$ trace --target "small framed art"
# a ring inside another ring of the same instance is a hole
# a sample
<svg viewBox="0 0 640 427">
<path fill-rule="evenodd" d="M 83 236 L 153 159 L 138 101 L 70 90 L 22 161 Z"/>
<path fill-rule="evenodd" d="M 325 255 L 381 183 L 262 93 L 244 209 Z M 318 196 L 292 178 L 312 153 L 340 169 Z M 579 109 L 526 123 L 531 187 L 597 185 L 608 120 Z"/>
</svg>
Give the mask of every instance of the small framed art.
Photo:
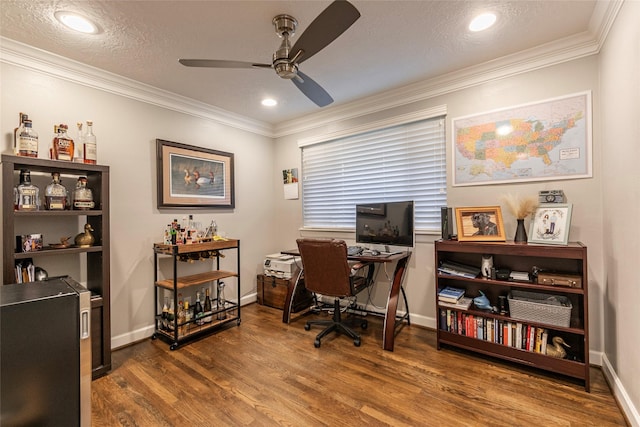
<svg viewBox="0 0 640 427">
<path fill-rule="evenodd" d="M 465 207 L 455 208 L 458 239 L 460 241 L 505 241 L 505 234 L 503 221 L 500 206 L 488 206 L 486 207 Z"/>
<path fill-rule="evenodd" d="M 572 204 L 562 204 L 555 203 L 551 204 L 542 204 L 536 209 L 531 224 L 528 239 L 528 243 L 537 243 L 567 245 L 568 243 L 572 210 Z"/>
</svg>

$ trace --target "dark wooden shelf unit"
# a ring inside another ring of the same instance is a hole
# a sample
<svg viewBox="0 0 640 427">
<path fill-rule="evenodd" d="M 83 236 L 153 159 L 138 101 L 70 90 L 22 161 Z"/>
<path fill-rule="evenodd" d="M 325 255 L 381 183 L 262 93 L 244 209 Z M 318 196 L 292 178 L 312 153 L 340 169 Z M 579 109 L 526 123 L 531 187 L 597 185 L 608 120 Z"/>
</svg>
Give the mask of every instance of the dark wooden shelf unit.
<svg viewBox="0 0 640 427">
<path fill-rule="evenodd" d="M 241 321 L 240 312 L 241 293 L 240 288 L 240 241 L 235 239 L 229 239 L 225 241 L 216 241 L 200 243 L 179 245 L 154 244 L 154 248 L 155 331 L 151 339 L 160 338 L 168 342 L 171 350 L 177 349 L 180 344 L 192 339 L 204 336 L 219 330 L 229 323 L 234 322 L 239 326 Z M 173 307 L 178 307 L 178 292 L 207 283 L 219 281 L 234 276 L 237 280 L 237 293 L 235 302 L 228 299 L 224 308 L 216 308 L 219 295 L 212 295 L 213 310 L 212 315 L 213 321 L 199 326 L 194 319 L 180 324 L 176 313 L 168 331 L 161 328 L 163 302 L 160 290 L 170 290 L 173 301 Z M 178 275 L 178 265 L 186 263 L 179 261 L 181 256 L 206 252 L 208 258 L 204 260 L 215 263 L 215 270 L 183 276 Z M 220 270 L 220 259 L 225 250 L 235 250 L 237 256 L 236 271 Z M 172 277 L 164 279 L 159 279 L 159 257 L 168 256 L 172 258 Z"/>
<path fill-rule="evenodd" d="M 83 284 L 92 292 L 91 304 L 92 308 L 91 318 L 93 373 L 93 379 L 101 376 L 111 370 L 110 295 L 109 166 L 94 165 L 16 156 L 2 154 L 3 224 L 3 284 L 15 283 L 15 266 L 17 260 L 32 259 L 36 266 L 41 262 L 64 259 L 66 262 L 57 262 L 46 270 L 50 276 L 69 275 L 65 268 L 70 261 L 74 266 L 86 263 L 86 277 L 72 277 Z M 51 172 L 59 172 L 71 198 L 78 177 L 87 176 L 87 186 L 92 190 L 96 205 L 94 210 L 74 210 L 52 211 L 44 210 L 44 196 L 46 185 L 51 183 Z M 10 196 L 19 182 L 20 169 L 27 169 L 31 172 L 32 182 L 40 189 L 41 211 L 14 211 L 14 199 Z M 73 229 L 75 234 L 81 233 L 84 221 L 91 224 L 96 242 L 94 246 L 86 248 L 72 247 L 61 249 L 47 249 L 47 244 L 56 243 L 61 234 Z M 43 227 L 56 231 L 56 236 L 44 235 L 44 248 L 39 251 L 25 253 L 16 251 L 16 236 L 26 229 L 28 234 L 38 234 Z M 65 231 L 57 232 L 58 226 Z"/>
<path fill-rule="evenodd" d="M 587 247 L 579 242 L 573 242 L 565 246 L 516 244 L 509 242 L 460 242 L 453 240 L 435 241 L 435 263 L 437 342 L 438 349 L 444 344 L 453 346 L 572 377 L 584 381 L 585 390 L 590 391 L 589 362 Z M 447 286 L 465 289 L 465 297 L 478 297 L 480 291 L 487 295 L 492 304 L 498 306 L 498 295 L 507 295 L 513 290 L 555 295 L 568 298 L 572 305 L 569 326 L 557 326 L 541 321 L 526 321 L 478 309 L 473 304 L 467 311 L 440 305 L 438 299 L 438 291 Z M 551 336 L 561 336 L 571 347 L 566 349 L 568 358 L 562 359 L 504 344 L 463 334 L 458 329 L 459 323 L 453 327 L 445 325 L 446 319 L 451 319 L 451 312 L 458 319 L 458 312 L 493 324 L 497 321 L 516 323 L 548 330 L 548 346 L 551 346 Z M 488 279 L 481 276 L 472 279 L 441 273 L 436 270 L 442 261 L 450 261 L 480 267 L 483 254 L 492 255 L 494 267 L 518 271 L 532 272 L 534 266 L 545 271 L 577 275 L 582 279 L 582 287 L 570 287 L 541 285 L 532 282 Z"/>
</svg>

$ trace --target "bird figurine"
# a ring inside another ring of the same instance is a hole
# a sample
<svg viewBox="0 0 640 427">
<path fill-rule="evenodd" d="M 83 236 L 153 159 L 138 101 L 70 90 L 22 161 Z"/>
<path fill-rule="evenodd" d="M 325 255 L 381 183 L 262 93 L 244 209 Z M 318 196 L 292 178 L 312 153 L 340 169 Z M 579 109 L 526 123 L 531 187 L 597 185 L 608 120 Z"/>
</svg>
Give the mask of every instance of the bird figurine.
<svg viewBox="0 0 640 427">
<path fill-rule="evenodd" d="M 549 356 L 562 359 L 566 357 L 567 354 L 565 349 L 561 346 L 571 347 L 560 337 L 555 335 L 552 339 L 553 346 L 547 346 L 546 353 Z"/>
<path fill-rule="evenodd" d="M 491 310 L 492 308 L 491 304 L 489 300 L 482 291 L 479 291 L 480 295 L 480 296 L 474 298 L 473 301 L 476 308 L 484 310 Z"/>
<path fill-rule="evenodd" d="M 75 244 L 79 247 L 88 247 L 92 246 L 95 242 L 95 237 L 90 233 L 94 230 L 88 222 L 84 227 L 84 232 L 79 234 L 75 236 Z"/>
</svg>

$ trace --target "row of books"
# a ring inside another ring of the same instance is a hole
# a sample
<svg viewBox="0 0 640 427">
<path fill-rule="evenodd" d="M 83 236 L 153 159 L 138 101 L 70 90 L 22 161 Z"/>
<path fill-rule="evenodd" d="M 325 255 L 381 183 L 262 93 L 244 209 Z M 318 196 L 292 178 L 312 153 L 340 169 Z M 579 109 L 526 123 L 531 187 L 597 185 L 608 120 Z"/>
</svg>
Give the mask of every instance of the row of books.
<svg viewBox="0 0 640 427">
<path fill-rule="evenodd" d="M 15 283 L 26 283 L 35 281 L 35 267 L 33 263 L 29 259 L 29 261 L 20 262 L 16 264 L 15 269 Z"/>
<path fill-rule="evenodd" d="M 454 310 L 441 308 L 439 323 L 441 330 L 466 336 L 536 353 L 546 354 L 546 350 L 548 335 L 547 329 L 505 319 L 489 318 Z"/>
</svg>

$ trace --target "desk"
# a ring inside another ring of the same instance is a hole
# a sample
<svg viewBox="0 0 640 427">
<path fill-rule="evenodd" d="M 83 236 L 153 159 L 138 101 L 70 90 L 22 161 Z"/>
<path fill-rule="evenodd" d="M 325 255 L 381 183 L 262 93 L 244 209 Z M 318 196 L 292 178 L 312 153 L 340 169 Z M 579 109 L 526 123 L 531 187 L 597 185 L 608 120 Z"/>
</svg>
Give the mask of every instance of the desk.
<svg viewBox="0 0 640 427">
<path fill-rule="evenodd" d="M 387 300 L 386 309 L 384 313 L 380 313 L 367 311 L 368 313 L 384 315 L 383 336 L 383 350 L 393 351 L 396 329 L 406 319 L 408 324 L 410 324 L 409 311 L 406 295 L 402 285 L 407 265 L 411 252 L 403 252 L 403 253 L 384 256 L 361 255 L 348 257 L 349 260 L 364 262 L 383 263 L 397 262 L 394 272 Z M 297 286 L 303 285 L 303 271 L 299 268 L 290 280 L 283 311 L 283 323 L 289 323 L 290 319 L 292 299 Z M 405 302 L 406 310 L 405 314 L 401 316 L 397 316 L 398 300 L 401 292 Z M 280 252 L 287 255 L 299 256 L 298 248 Z"/>
</svg>

